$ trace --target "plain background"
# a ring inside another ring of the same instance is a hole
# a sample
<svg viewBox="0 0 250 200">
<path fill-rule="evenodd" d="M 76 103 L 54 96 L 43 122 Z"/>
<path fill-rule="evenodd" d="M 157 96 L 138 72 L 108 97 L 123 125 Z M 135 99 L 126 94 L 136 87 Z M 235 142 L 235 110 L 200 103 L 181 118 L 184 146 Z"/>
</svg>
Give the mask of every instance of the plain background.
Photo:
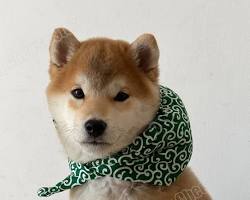
<svg viewBox="0 0 250 200">
<path fill-rule="evenodd" d="M 132 42 L 136 37 L 145 32 L 152 32 L 157 38 L 161 53 L 160 59 L 161 83 L 175 90 L 183 99 L 187 107 L 191 119 L 194 141 L 194 151 L 191 163 L 193 169 L 215 199 L 238 200 L 245 200 L 250 199 L 250 177 L 249 173 L 250 163 L 250 50 L 250 0 L 177 0 L 147 1 L 143 0 L 69 1 L 58 0 L 28 1 L 1 1 L 0 8 L 0 136 L 0 200 L 30 200 L 39 199 L 36 195 L 36 190 L 41 186 L 50 186 L 65 177 L 68 173 L 67 159 L 56 135 L 47 108 L 45 90 L 48 80 L 48 45 L 54 28 L 64 26 L 71 30 L 81 40 L 96 36 L 104 36 L 123 39 Z M 67 199 L 68 191 L 55 195 L 49 199 L 60 200 Z"/>
</svg>

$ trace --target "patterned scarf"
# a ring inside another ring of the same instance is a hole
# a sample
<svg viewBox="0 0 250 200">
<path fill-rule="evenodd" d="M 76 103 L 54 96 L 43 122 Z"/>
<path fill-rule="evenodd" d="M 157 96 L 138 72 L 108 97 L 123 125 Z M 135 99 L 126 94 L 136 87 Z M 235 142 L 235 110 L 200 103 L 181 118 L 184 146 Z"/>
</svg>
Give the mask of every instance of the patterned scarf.
<svg viewBox="0 0 250 200">
<path fill-rule="evenodd" d="M 148 126 L 145 131 L 135 138 L 134 142 L 115 154 L 102 159 L 98 159 L 87 163 L 78 163 L 73 161 L 69 161 L 69 166 L 71 171 L 70 175 L 53 187 L 44 187 L 38 190 L 38 196 L 46 197 L 51 195 L 83 184 L 91 180 L 106 176 L 110 176 L 117 179 L 133 182 L 151 184 L 161 186 L 168 186 L 173 183 L 186 167 L 191 157 L 192 151 L 192 139 L 190 125 L 186 110 L 181 100 L 177 94 L 168 88 L 160 86 L 160 98 L 161 100 L 159 109 L 153 121 Z"/>
</svg>

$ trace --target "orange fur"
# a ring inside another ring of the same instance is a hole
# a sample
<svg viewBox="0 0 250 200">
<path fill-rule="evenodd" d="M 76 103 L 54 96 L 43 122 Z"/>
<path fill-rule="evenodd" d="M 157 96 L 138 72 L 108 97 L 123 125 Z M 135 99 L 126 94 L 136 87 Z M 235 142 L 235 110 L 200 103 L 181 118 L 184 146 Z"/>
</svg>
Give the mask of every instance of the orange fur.
<svg viewBox="0 0 250 200">
<path fill-rule="evenodd" d="M 70 62 L 59 68 L 55 64 L 51 64 L 50 69 L 51 82 L 48 88 L 48 93 L 53 93 L 68 91 L 76 84 L 74 81 L 76 79 L 75 76 L 82 73 L 86 74 L 90 77 L 92 77 L 92 81 L 95 88 L 101 90 L 111 80 L 115 77 L 121 77 L 126 79 L 128 84 L 127 86 L 133 94 L 139 97 L 147 98 L 150 94 L 150 90 L 148 89 L 147 84 L 149 81 L 140 71 L 136 66 L 136 64 L 133 58 L 132 53 L 129 49 L 129 45 L 127 42 L 102 38 L 98 38 L 96 39 L 92 39 L 82 42 L 79 49 L 78 49 Z M 158 79 L 158 74 L 156 68 L 155 70 L 151 70 L 149 76 L 154 79 Z"/>
</svg>

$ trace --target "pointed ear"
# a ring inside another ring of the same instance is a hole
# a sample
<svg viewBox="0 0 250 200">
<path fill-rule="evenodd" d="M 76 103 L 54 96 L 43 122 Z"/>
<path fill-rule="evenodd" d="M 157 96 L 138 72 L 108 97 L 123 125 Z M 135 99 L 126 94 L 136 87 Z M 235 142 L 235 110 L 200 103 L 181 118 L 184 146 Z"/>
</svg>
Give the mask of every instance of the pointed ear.
<svg viewBox="0 0 250 200">
<path fill-rule="evenodd" d="M 72 33 L 68 30 L 64 28 L 59 28 L 55 29 L 51 40 L 49 49 L 50 55 L 50 60 L 51 64 L 53 64 L 59 67 L 61 67 L 65 64 L 70 61 L 76 51 L 80 46 L 80 43 Z"/>
<path fill-rule="evenodd" d="M 131 47 L 132 53 L 138 67 L 155 83 L 158 79 L 158 65 L 159 55 L 159 51 L 156 40 L 152 34 L 144 34 L 140 36 L 131 44 L 130 49 Z"/>
</svg>

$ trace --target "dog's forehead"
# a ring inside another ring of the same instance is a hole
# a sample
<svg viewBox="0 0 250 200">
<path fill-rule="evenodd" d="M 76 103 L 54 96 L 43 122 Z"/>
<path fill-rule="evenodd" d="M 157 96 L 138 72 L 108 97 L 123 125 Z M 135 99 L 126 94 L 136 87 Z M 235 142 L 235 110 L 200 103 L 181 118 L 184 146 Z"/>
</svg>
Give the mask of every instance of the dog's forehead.
<svg viewBox="0 0 250 200">
<path fill-rule="evenodd" d="M 100 39 L 99 40 L 95 40 L 83 42 L 74 59 L 75 65 L 79 68 L 78 73 L 79 71 L 78 78 L 82 75 L 93 85 L 97 88 L 101 89 L 108 84 L 116 77 L 120 75 L 124 74 L 129 66 L 128 65 L 127 45 L 119 42 L 119 43 L 112 40 Z"/>
</svg>

